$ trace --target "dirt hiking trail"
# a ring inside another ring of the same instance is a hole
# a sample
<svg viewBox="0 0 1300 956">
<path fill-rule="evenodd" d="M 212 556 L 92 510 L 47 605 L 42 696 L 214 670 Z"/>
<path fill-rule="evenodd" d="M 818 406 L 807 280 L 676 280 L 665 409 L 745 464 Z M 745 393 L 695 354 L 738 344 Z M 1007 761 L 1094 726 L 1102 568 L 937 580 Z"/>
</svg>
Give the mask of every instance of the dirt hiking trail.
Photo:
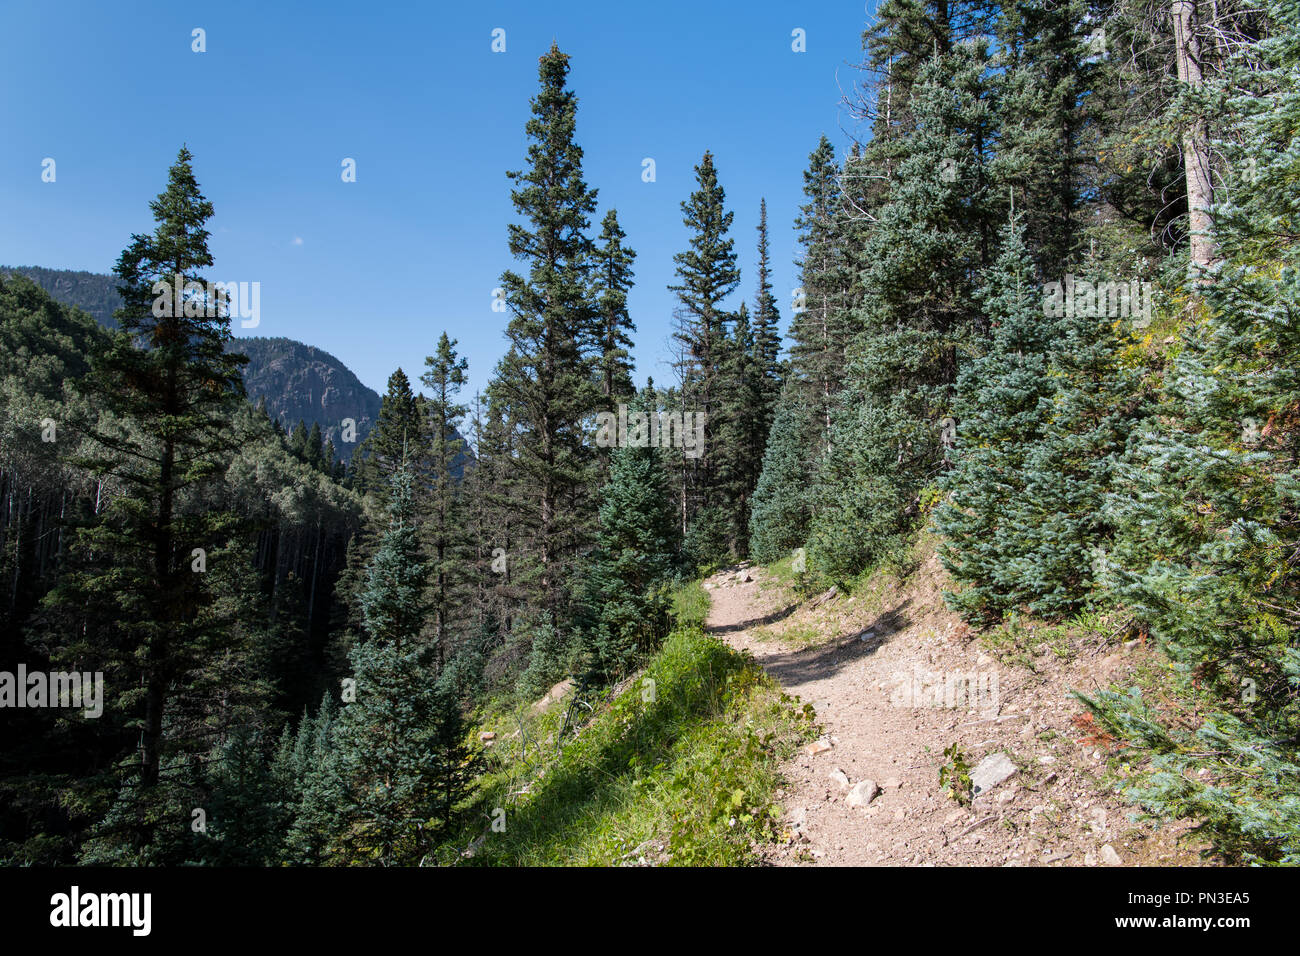
<svg viewBox="0 0 1300 956">
<path fill-rule="evenodd" d="M 1106 739 L 1098 736 L 1069 689 L 1087 692 L 1123 679 L 1151 655 L 1142 645 L 1100 644 L 1097 637 L 1034 647 L 1033 624 L 1027 627 L 1030 650 L 1012 664 L 994 657 L 942 603 L 943 570 L 932 553 L 905 582 L 880 578 L 874 591 L 847 598 L 833 591 L 802 604 L 790 589 L 761 568 L 742 565 L 714 575 L 704 583 L 711 598 L 708 632 L 754 657 L 787 692 L 814 706 L 824 735 L 783 766 L 778 800 L 785 813 L 785 832 L 777 843 L 757 848 L 768 865 L 1063 865 L 1067 866 L 1198 865 L 1201 842 L 1177 839 L 1189 825 L 1136 822 L 1136 808 L 1118 798 L 1104 781 Z M 945 748 L 956 742 L 979 789 L 968 808 L 960 805 L 938 785 Z"/>
</svg>

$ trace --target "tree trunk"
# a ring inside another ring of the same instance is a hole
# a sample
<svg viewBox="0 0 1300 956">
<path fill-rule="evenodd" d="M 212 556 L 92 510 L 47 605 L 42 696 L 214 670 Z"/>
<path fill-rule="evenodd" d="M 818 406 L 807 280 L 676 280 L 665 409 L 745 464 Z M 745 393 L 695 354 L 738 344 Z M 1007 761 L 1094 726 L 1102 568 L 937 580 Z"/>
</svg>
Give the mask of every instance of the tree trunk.
<svg viewBox="0 0 1300 956">
<path fill-rule="evenodd" d="M 1190 250 L 1189 273 L 1192 279 L 1200 283 L 1209 281 L 1208 270 L 1220 259 L 1210 207 L 1214 200 L 1211 174 L 1208 130 L 1204 117 L 1197 116 L 1184 131 L 1182 140 L 1190 232 Z M 1197 91 L 1203 85 L 1200 46 L 1196 33 L 1198 18 L 1198 0 L 1172 0 L 1171 8 L 1175 40 L 1175 54 L 1178 80 Z"/>
</svg>

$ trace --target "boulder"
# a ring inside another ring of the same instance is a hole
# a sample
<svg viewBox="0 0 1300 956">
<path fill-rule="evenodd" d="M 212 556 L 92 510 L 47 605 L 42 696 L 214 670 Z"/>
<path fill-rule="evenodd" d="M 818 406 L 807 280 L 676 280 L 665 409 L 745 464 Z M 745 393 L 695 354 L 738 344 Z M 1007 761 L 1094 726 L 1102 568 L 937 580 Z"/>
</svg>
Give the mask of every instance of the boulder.
<svg viewBox="0 0 1300 956">
<path fill-rule="evenodd" d="M 549 710 L 552 705 L 565 697 L 573 691 L 574 683 L 572 679 L 566 679 L 553 686 L 544 697 L 532 705 L 533 714 L 540 714 Z"/>
</svg>

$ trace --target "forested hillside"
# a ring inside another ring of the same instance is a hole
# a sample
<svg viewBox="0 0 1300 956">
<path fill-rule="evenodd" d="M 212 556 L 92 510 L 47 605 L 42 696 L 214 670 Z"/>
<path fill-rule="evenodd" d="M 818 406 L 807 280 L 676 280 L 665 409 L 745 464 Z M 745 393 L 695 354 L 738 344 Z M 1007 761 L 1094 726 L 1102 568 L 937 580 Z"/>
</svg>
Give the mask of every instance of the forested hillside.
<svg viewBox="0 0 1300 956">
<path fill-rule="evenodd" d="M 828 133 L 811 143 L 801 187 L 799 291 L 784 317 L 774 287 L 766 199 L 751 237 L 734 236 L 727 169 L 703 143 L 681 209 L 670 385 L 639 378 L 631 357 L 637 245 L 584 172 L 583 122 L 567 56 L 555 43 L 539 58 L 520 166 L 501 180 L 514 213 L 500 228 L 513 265 L 498 277 L 507 325 L 488 387 L 472 396 L 453 329 L 429 334 L 423 369 L 394 369 L 378 406 L 331 356 L 287 340 L 233 340 L 225 295 L 209 286 L 208 225 L 224 198 L 202 192 L 203 157 L 180 148 L 142 235 L 126 223 L 114 280 L 125 292 L 109 329 L 20 276 L 0 277 L 1 670 L 102 672 L 102 713 L 44 707 L 12 711 L 0 750 L 0 859 L 10 863 L 388 865 L 753 862 L 755 845 L 781 838 L 778 763 L 817 734 L 816 714 L 704 627 L 709 594 L 698 579 L 753 562 L 779 567 L 793 594 L 825 601 L 915 574 L 918 539 L 937 550 L 945 605 L 964 620 L 961 641 L 996 635 L 1011 659 L 1024 635 L 1067 626 L 1087 654 L 1136 641 L 1161 662 L 1158 682 L 1078 690 L 1078 717 L 1134 811 L 1191 822 L 1218 863 L 1300 863 L 1300 448 L 1300 2 L 883 0 L 864 34 L 860 81 L 844 101 L 863 133 L 839 155 Z M 957 751 L 936 784 L 969 803 L 970 779 Z M 180 272 L 200 293 L 155 295 L 154 280 Z M 357 451 L 344 455 L 341 417 L 356 409 Z"/>
<path fill-rule="evenodd" d="M 286 338 L 249 337 L 231 343 L 230 348 L 248 357 L 242 375 L 248 399 L 263 405 L 267 414 L 284 428 L 293 429 L 299 422 L 309 429 L 319 427 L 321 441 L 333 447 L 335 460 L 346 460 L 369 433 L 379 413 L 380 401 L 378 394 L 366 386 L 339 360 L 320 349 Z M 349 419 L 353 424 L 346 437 L 344 421 Z"/>
<path fill-rule="evenodd" d="M 111 328 L 117 327 L 114 314 L 121 304 L 114 277 L 104 274 L 73 270 L 55 269 L 33 266 L 0 266 L 0 276 L 20 275 L 28 277 L 58 302 L 80 308 L 101 324 Z"/>
<path fill-rule="evenodd" d="M 283 337 L 244 337 L 228 345 L 249 358 L 241 371 L 248 397 L 256 404 L 262 402 L 268 415 L 285 429 L 292 431 L 301 423 L 306 439 L 314 426 L 319 427 L 321 443 L 333 446 L 332 460 L 346 460 L 364 440 L 379 413 L 380 396 L 360 381 L 341 361 L 323 350 Z M 95 273 L 24 266 L 20 267 L 0 267 L 0 274 L 27 276 L 60 304 L 79 308 L 108 328 L 117 328 L 114 314 L 121 306 L 116 277 Z M 348 440 L 344 440 L 344 419 L 352 419 Z"/>
<path fill-rule="evenodd" d="M 1300 652 L 1296 643 L 1296 189 L 1300 80 L 1295 3 L 1207 8 L 1194 2 L 1098 5 L 886 2 L 865 37 L 868 85 L 855 105 L 872 124 L 872 138 L 838 165 L 825 141 L 813 152 L 806 180 L 804 285 L 809 307 L 794 320 L 790 366 L 754 501 L 750 532 L 757 557 L 768 562 L 805 545 L 809 579 L 849 587 L 866 568 L 903 560 L 913 535 L 930 525 L 953 583 L 945 600 L 978 628 L 1027 617 L 1102 626 L 1096 640 L 1139 637 L 1167 656 L 1173 683 L 1152 699 L 1126 687 L 1084 698 L 1124 767 L 1125 793 L 1156 815 L 1190 816 L 1233 861 L 1300 861 L 1297 729 Z"/>
</svg>

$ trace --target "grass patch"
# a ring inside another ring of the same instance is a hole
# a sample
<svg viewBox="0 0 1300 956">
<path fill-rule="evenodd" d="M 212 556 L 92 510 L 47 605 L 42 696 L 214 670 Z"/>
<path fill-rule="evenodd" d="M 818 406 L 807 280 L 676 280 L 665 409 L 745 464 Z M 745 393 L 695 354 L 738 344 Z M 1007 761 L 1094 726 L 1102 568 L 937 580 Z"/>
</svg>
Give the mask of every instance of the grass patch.
<svg viewBox="0 0 1300 956">
<path fill-rule="evenodd" d="M 555 742 L 562 707 L 541 716 L 528 730 L 533 746 L 500 747 L 492 756 L 495 765 L 481 781 L 478 797 L 468 816 L 472 823 L 443 849 L 442 862 L 457 862 L 459 850 L 481 837 L 473 857 L 462 862 L 483 865 L 616 865 L 641 858 L 666 865 L 735 865 L 751 862 L 753 844 L 773 838 L 781 810 L 773 804 L 778 762 L 816 734 L 811 706 L 800 709 L 752 661 L 694 626 L 678 626 L 641 674 L 619 693 L 595 704 L 595 713 L 576 738 Z M 698 619 L 708 597 L 697 584 L 679 590 L 681 621 Z"/>
<path fill-rule="evenodd" d="M 704 588 L 701 580 L 696 579 L 679 585 L 671 593 L 671 610 L 676 626 L 680 628 L 695 628 L 704 629 L 711 601 L 708 593 Z"/>
<path fill-rule="evenodd" d="M 828 640 L 826 628 L 810 623 L 785 626 L 773 625 L 765 625 L 755 628 L 752 632 L 755 639 L 761 642 L 775 641 L 800 650 L 820 645 Z"/>
</svg>

